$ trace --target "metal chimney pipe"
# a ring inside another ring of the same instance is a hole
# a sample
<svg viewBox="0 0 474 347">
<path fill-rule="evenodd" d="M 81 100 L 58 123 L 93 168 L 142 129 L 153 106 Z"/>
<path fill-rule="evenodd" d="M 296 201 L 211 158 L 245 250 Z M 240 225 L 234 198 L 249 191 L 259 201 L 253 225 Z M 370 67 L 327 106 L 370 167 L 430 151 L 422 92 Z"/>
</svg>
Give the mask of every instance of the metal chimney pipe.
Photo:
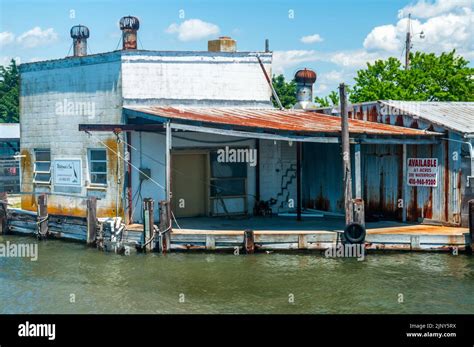
<svg viewBox="0 0 474 347">
<path fill-rule="evenodd" d="M 138 18 L 131 16 L 125 16 L 120 19 L 120 28 L 122 31 L 122 39 L 123 45 L 122 50 L 133 50 L 137 49 L 137 32 L 139 28 L 139 22 Z"/>
<path fill-rule="evenodd" d="M 73 56 L 77 57 L 86 56 L 87 54 L 87 40 L 89 37 L 89 30 L 86 26 L 80 25 L 76 25 L 71 28 L 70 33 L 71 38 L 73 38 Z"/>
<path fill-rule="evenodd" d="M 317 76 L 315 72 L 311 70 L 305 68 L 305 69 L 297 71 L 294 78 L 297 85 L 297 98 L 298 102 L 312 102 L 312 88 L 317 78 Z"/>
</svg>

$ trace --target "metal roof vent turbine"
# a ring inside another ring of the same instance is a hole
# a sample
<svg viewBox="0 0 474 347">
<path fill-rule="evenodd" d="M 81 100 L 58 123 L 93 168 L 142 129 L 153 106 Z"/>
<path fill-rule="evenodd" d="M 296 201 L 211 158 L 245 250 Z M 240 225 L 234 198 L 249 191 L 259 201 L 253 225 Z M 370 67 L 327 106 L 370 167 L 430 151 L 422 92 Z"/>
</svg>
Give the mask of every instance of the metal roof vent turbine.
<svg viewBox="0 0 474 347">
<path fill-rule="evenodd" d="M 316 72 L 305 68 L 297 71 L 294 78 L 297 85 L 297 103 L 292 108 L 299 109 L 315 109 L 317 106 L 313 102 L 313 85 L 317 78 Z"/>
<path fill-rule="evenodd" d="M 76 25 L 71 28 L 70 33 L 71 38 L 73 38 L 73 56 L 77 57 L 86 56 L 87 54 L 87 40 L 89 37 L 89 30 L 86 26 L 80 25 Z"/>
<path fill-rule="evenodd" d="M 122 34 L 123 50 L 137 50 L 137 32 L 140 26 L 138 18 L 133 16 L 126 16 L 121 18 L 119 23 Z"/>
</svg>

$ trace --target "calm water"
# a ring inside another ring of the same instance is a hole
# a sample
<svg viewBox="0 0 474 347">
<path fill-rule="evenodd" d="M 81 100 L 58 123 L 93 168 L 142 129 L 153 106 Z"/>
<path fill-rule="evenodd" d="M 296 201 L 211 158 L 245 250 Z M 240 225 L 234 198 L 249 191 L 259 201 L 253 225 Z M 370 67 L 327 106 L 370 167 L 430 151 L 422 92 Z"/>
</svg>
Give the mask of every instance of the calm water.
<svg viewBox="0 0 474 347">
<path fill-rule="evenodd" d="M 474 313 L 474 257 L 460 255 L 417 253 L 393 253 L 367 256 L 362 262 L 353 259 L 327 259 L 319 254 L 262 254 L 250 255 L 177 253 L 166 255 L 142 255 L 122 256 L 90 249 L 81 244 L 50 240 L 39 243 L 39 259 L 35 263 L 25 258 L 0 258 L 0 313 Z M 0 242 L 37 242 L 32 238 L 8 236 L 0 238 Z M 404 303 L 398 303 L 398 293 L 404 294 Z M 76 294 L 76 303 L 70 303 L 70 294 Z M 289 303 L 289 294 L 294 295 L 294 303 Z M 178 302 L 184 293 L 184 303 Z"/>
</svg>

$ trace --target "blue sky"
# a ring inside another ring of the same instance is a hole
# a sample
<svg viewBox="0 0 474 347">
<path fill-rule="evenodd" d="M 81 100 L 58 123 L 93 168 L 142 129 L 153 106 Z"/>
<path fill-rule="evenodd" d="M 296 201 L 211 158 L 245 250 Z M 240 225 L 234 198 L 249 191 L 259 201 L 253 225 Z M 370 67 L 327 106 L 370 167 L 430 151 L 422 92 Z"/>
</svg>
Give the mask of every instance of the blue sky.
<svg viewBox="0 0 474 347">
<path fill-rule="evenodd" d="M 90 30 L 89 47 L 91 54 L 115 50 L 120 38 L 120 32 L 117 25 L 119 19 L 126 14 L 140 17 L 139 48 L 155 50 L 207 50 L 207 39 L 227 34 L 237 40 L 238 50 L 246 51 L 263 50 L 265 37 L 270 40 L 270 47 L 274 52 L 274 73 L 283 73 L 289 78 L 298 68 L 305 67 L 313 68 L 319 74 L 315 92 L 325 96 L 342 81 L 351 84 L 356 71 L 369 61 L 390 56 L 401 58 L 408 11 L 413 15 L 412 27 L 414 34 L 424 30 L 425 39 L 414 36 L 414 49 L 438 52 L 455 48 L 465 57 L 472 60 L 474 48 L 471 29 L 473 20 L 472 0 L 422 0 L 412 1 L 390 0 L 355 0 L 290 1 L 286 0 L 270 1 L 231 0 L 223 1 L 210 0 L 164 1 L 116 1 L 112 0 L 76 1 L 31 0 L 27 1 L 0 0 L 0 63 L 5 64 L 12 57 L 24 62 L 65 57 L 72 46 L 68 31 L 74 24 L 85 24 Z"/>
</svg>

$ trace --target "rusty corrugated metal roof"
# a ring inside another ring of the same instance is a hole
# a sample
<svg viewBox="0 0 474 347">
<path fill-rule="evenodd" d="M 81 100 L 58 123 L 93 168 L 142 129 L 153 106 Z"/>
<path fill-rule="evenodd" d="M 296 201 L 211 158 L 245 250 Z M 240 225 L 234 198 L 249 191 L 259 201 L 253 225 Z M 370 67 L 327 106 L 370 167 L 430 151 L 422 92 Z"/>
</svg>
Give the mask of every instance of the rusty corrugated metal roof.
<svg viewBox="0 0 474 347">
<path fill-rule="evenodd" d="M 390 108 L 398 110 L 400 114 L 405 114 L 415 116 L 443 127 L 467 134 L 474 133 L 474 102 L 433 102 L 409 101 L 387 100 L 383 100 L 379 102 L 387 106 Z"/>
<path fill-rule="evenodd" d="M 299 110 L 262 109 L 240 108 L 217 108 L 183 107 L 149 106 L 128 106 L 123 108 L 126 109 L 173 120 L 199 122 L 218 125 L 227 125 L 260 129 L 264 130 L 298 132 L 305 133 L 339 133 L 341 130 L 340 118 L 318 113 Z M 349 119 L 349 129 L 351 133 L 356 134 L 383 135 L 438 135 L 438 133 L 378 123 Z"/>
</svg>

